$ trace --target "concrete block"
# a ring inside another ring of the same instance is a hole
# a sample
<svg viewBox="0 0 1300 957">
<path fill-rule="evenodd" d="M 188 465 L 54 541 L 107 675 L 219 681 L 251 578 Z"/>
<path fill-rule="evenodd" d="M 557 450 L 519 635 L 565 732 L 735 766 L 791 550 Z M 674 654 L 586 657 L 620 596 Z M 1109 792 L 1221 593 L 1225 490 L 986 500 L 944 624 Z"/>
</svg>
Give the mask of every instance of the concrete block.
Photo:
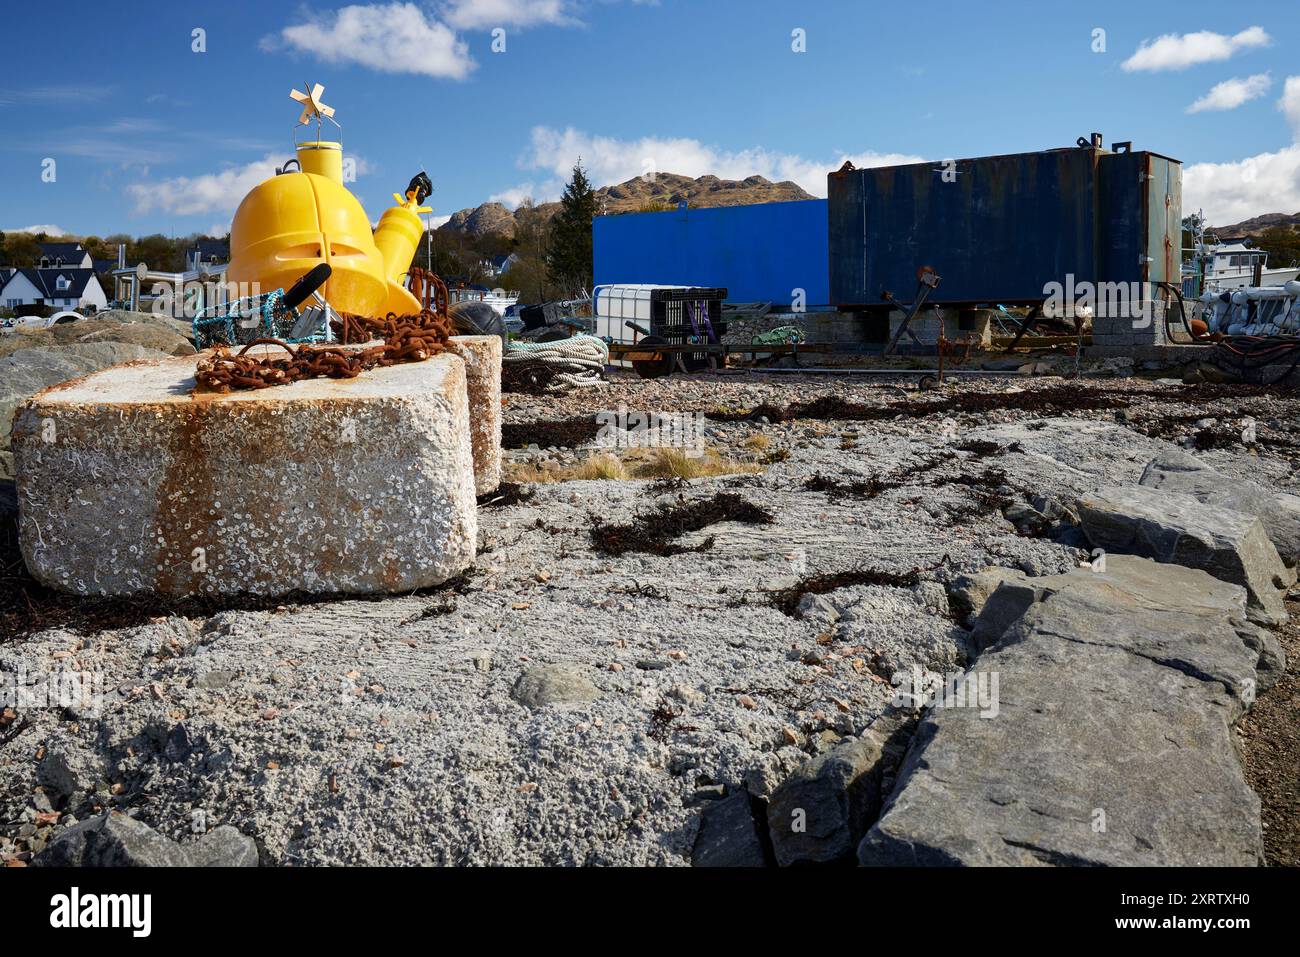
<svg viewBox="0 0 1300 957">
<path fill-rule="evenodd" d="M 476 493 L 482 495 L 493 491 L 499 486 L 501 477 L 501 428 L 502 424 L 501 377 L 503 346 L 501 337 L 494 336 L 456 336 L 451 338 L 451 349 L 465 361 L 471 439 Z"/>
<path fill-rule="evenodd" d="M 122 365 L 44 390 L 20 407 L 13 432 L 22 555 L 35 578 L 46 584 L 75 594 L 120 595 L 149 591 L 171 595 L 209 594 L 364 593 L 407 590 L 438 584 L 465 569 L 475 558 L 477 528 L 465 361 L 447 353 L 426 361 L 374 369 L 352 380 L 315 379 L 258 391 L 194 394 L 194 356 Z"/>
</svg>

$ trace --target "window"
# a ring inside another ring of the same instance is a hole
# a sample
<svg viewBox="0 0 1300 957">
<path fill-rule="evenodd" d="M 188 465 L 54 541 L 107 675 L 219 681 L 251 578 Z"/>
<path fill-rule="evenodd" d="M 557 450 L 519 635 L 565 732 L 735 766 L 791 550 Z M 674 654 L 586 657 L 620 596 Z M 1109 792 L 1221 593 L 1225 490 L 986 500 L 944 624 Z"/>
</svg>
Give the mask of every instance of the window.
<svg viewBox="0 0 1300 957">
<path fill-rule="evenodd" d="M 56 288 L 60 291 L 67 290 L 70 286 L 70 282 L 65 276 L 59 276 L 56 282 Z"/>
</svg>

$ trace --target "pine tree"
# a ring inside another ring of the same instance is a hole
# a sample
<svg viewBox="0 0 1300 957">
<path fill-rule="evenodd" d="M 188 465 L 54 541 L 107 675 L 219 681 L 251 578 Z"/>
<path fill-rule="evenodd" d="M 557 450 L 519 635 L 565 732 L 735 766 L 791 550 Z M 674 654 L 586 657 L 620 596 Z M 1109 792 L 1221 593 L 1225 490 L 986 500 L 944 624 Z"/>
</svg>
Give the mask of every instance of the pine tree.
<svg viewBox="0 0 1300 957">
<path fill-rule="evenodd" d="M 579 158 L 573 169 L 572 179 L 567 185 L 561 200 L 561 209 L 554 218 L 547 258 L 547 270 L 552 282 L 571 295 L 592 286 L 593 269 L 592 221 L 597 209 L 597 198 Z"/>
</svg>

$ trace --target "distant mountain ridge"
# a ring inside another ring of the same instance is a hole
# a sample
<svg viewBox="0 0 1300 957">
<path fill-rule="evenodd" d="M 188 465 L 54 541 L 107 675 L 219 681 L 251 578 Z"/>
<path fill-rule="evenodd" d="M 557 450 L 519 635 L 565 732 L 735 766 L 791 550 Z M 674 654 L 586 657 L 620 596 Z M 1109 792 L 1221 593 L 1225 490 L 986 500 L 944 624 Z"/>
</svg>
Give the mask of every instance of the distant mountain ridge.
<svg viewBox="0 0 1300 957">
<path fill-rule="evenodd" d="M 1300 212 L 1291 214 L 1279 213 L 1269 213 L 1253 217 L 1236 224 L 1218 227 L 1212 227 L 1211 231 L 1223 236 L 1234 237 L 1257 236 L 1263 233 L 1267 229 L 1279 226 L 1285 227 L 1289 226 L 1293 228 L 1300 227 Z"/>
<path fill-rule="evenodd" d="M 635 212 L 648 205 L 674 207 L 683 201 L 696 208 L 746 205 L 761 203 L 816 199 L 792 181 L 774 182 L 756 174 L 743 180 L 724 180 L 712 175 L 705 175 L 694 179 L 679 174 L 659 173 L 651 180 L 636 177 L 625 182 L 595 190 L 604 214 Z M 513 238 L 517 222 L 515 213 L 501 203 L 490 202 L 457 211 L 438 231 L 478 237 L 495 234 Z M 547 219 L 559 210 L 560 203 L 553 201 L 536 207 Z"/>
</svg>

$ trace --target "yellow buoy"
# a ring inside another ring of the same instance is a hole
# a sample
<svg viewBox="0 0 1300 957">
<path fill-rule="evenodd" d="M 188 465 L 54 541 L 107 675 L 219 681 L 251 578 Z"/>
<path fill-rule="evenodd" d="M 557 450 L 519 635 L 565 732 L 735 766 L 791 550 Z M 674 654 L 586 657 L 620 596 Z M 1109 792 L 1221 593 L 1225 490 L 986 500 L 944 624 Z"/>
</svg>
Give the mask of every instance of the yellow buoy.
<svg viewBox="0 0 1300 957">
<path fill-rule="evenodd" d="M 331 265 L 331 277 L 321 291 L 335 311 L 371 316 L 418 313 L 420 305 L 403 284 L 424 227 L 418 213 L 429 211 L 419 206 L 427 192 L 427 179 L 421 174 L 408 189 L 405 200 L 395 194 L 398 205 L 386 211 L 373 235 L 364 208 L 343 183 L 342 147 L 338 141 L 319 140 L 297 144 L 297 170 L 287 168 L 253 188 L 239 205 L 231 225 L 231 259 L 226 278 L 234 282 L 257 284 L 261 293 L 289 286 L 321 261 Z M 332 119 L 334 111 L 319 101 L 323 88 L 318 84 L 306 96 L 294 90 L 294 99 L 304 104 L 302 123 L 313 117 Z"/>
</svg>

